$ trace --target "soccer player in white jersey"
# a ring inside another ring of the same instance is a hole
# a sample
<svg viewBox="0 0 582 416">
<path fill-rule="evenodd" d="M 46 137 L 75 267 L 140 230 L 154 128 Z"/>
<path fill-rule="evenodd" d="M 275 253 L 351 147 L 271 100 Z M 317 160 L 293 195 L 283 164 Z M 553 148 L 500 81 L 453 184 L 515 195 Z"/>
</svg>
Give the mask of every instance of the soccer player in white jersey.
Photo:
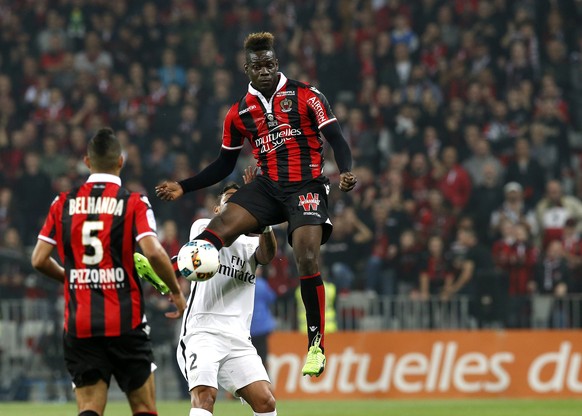
<svg viewBox="0 0 582 416">
<path fill-rule="evenodd" d="M 177 352 L 178 363 L 190 389 L 192 407 L 188 416 L 212 416 L 219 384 L 227 391 L 249 403 L 256 416 L 276 416 L 275 399 L 270 389 L 270 380 L 260 358 L 251 342 L 250 327 L 254 304 L 255 280 L 255 270 L 259 264 L 266 264 L 274 257 L 276 250 L 276 240 L 270 226 L 258 236 L 242 235 L 231 245 L 220 250 L 220 269 L 211 280 L 203 282 L 193 282 L 182 324 Z M 215 214 L 219 213 L 226 202 L 240 187 L 235 184 L 229 184 L 219 194 L 219 205 L 215 207 Z M 193 223 L 190 233 L 191 240 L 205 229 L 211 219 L 201 219 Z"/>
</svg>

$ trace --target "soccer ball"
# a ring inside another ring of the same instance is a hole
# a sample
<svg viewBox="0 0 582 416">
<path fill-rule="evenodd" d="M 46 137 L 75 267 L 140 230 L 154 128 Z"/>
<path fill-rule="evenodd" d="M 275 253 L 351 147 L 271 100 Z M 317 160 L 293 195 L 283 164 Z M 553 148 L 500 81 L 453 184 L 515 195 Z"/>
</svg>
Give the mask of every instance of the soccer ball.
<svg viewBox="0 0 582 416">
<path fill-rule="evenodd" d="M 204 240 L 192 240 L 182 246 L 179 252 L 177 258 L 178 269 L 184 278 L 191 281 L 206 281 L 213 277 L 219 269 L 219 253 L 214 245 Z"/>
</svg>

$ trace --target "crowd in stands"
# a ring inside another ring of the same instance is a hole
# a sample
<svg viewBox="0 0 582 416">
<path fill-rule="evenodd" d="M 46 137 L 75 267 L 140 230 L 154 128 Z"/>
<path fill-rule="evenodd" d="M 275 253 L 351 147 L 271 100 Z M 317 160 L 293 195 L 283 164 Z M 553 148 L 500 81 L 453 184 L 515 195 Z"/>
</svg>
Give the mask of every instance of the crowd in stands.
<svg viewBox="0 0 582 416">
<path fill-rule="evenodd" d="M 160 0 L 140 1 L 118 0 L 0 0 L 0 299 L 42 295 L 43 287 L 29 271 L 27 250 L 33 244 L 54 195 L 83 182 L 88 172 L 81 162 L 87 140 L 99 126 L 112 126 L 124 144 L 126 162 L 121 176 L 125 187 L 149 195 L 159 222 L 160 235 L 171 256 L 177 252 L 194 219 L 209 214 L 216 188 L 199 191 L 170 204 L 153 197 L 154 186 L 164 179 L 181 180 L 198 172 L 218 154 L 225 110 L 247 90 L 242 43 L 248 32 L 272 31 L 281 68 L 287 77 L 313 84 L 327 96 L 352 149 L 358 185 L 353 193 L 343 194 L 337 188 L 338 173 L 330 149 L 326 150 L 326 172 L 334 185 L 329 196 L 335 230 L 321 257 L 329 281 L 335 283 L 339 295 L 355 290 L 384 295 L 402 294 L 420 300 L 434 295 L 446 299 L 461 293 L 478 298 L 479 287 L 495 285 L 509 298 L 506 326 L 527 326 L 525 297 L 533 293 L 563 295 L 582 292 L 582 179 L 576 138 L 582 129 L 582 0 L 340 0 L 336 1 L 278 0 Z M 266 273 L 278 295 L 292 297 L 296 282 L 281 226 L 279 254 Z M 253 163 L 248 145 L 236 171 L 227 179 L 241 181 L 243 168 Z"/>
</svg>

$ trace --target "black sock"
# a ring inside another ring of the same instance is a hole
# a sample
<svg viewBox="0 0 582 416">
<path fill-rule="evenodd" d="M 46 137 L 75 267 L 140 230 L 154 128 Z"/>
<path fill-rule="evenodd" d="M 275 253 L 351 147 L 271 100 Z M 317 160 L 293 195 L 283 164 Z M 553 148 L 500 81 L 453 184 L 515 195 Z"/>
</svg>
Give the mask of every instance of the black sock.
<svg viewBox="0 0 582 416">
<path fill-rule="evenodd" d="M 158 416 L 158 413 L 156 412 L 141 412 L 133 414 L 133 416 Z"/>
<path fill-rule="evenodd" d="M 178 268 L 178 265 L 177 260 L 178 256 L 176 255 L 171 258 L 171 261 L 176 278 L 180 278 L 183 277 L 181 273 Z"/>
<path fill-rule="evenodd" d="M 205 240 L 209 242 L 214 245 L 217 250 L 220 250 L 224 245 L 223 241 L 222 240 L 219 236 L 212 231 L 208 229 L 205 229 L 204 231 L 194 238 L 195 239 L 200 239 Z"/>
<path fill-rule="evenodd" d="M 78 416 L 98 416 L 100 415 L 96 412 L 92 410 L 86 410 L 79 413 Z"/>
<path fill-rule="evenodd" d="M 321 335 L 320 348 L 324 350 L 325 309 L 325 291 L 320 273 L 312 275 L 300 277 L 301 293 L 302 299 L 305 306 L 308 338 L 308 348 L 312 345 L 314 338 L 319 334 Z"/>
</svg>

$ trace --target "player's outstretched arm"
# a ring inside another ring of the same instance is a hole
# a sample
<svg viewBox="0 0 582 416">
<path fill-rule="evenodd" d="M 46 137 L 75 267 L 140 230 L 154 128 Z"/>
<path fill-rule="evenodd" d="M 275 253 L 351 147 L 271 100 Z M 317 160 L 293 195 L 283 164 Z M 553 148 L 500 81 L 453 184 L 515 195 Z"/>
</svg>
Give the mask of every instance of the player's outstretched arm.
<svg viewBox="0 0 582 416">
<path fill-rule="evenodd" d="M 182 196 L 184 192 L 182 188 L 178 182 L 168 181 L 164 181 L 161 185 L 156 186 L 155 190 L 156 196 L 163 200 L 168 201 L 172 201 L 177 199 Z"/>
<path fill-rule="evenodd" d="M 192 177 L 176 182 L 165 182 L 155 188 L 156 196 L 163 200 L 170 201 L 177 199 L 186 193 L 211 186 L 219 182 L 232 173 L 236 165 L 237 160 L 240 153 L 240 149 L 229 149 L 221 148 L 218 158 L 209 165 L 198 174 Z"/>
<path fill-rule="evenodd" d="M 260 235 L 259 240 L 259 245 L 255 253 L 256 258 L 258 263 L 264 265 L 268 264 L 274 257 L 276 253 L 277 249 L 277 241 L 274 233 L 271 226 L 267 226 Z"/>
<path fill-rule="evenodd" d="M 343 135 L 338 122 L 337 121 L 328 124 L 322 127 L 321 131 L 326 139 L 330 144 L 334 152 L 334 156 L 340 173 L 340 180 L 339 187 L 341 191 L 346 192 L 351 191 L 355 186 L 357 182 L 356 176 L 351 172 L 352 160 L 351 150 Z"/>
<path fill-rule="evenodd" d="M 166 252 L 157 238 L 152 236 L 147 236 L 139 240 L 140 248 L 148 259 L 153 269 L 170 289 L 170 295 L 171 300 L 175 305 L 177 310 L 172 312 L 168 312 L 164 315 L 169 318 L 178 318 L 182 316 L 186 307 L 186 300 L 182 292 L 174 272 L 173 267 Z"/>
</svg>

